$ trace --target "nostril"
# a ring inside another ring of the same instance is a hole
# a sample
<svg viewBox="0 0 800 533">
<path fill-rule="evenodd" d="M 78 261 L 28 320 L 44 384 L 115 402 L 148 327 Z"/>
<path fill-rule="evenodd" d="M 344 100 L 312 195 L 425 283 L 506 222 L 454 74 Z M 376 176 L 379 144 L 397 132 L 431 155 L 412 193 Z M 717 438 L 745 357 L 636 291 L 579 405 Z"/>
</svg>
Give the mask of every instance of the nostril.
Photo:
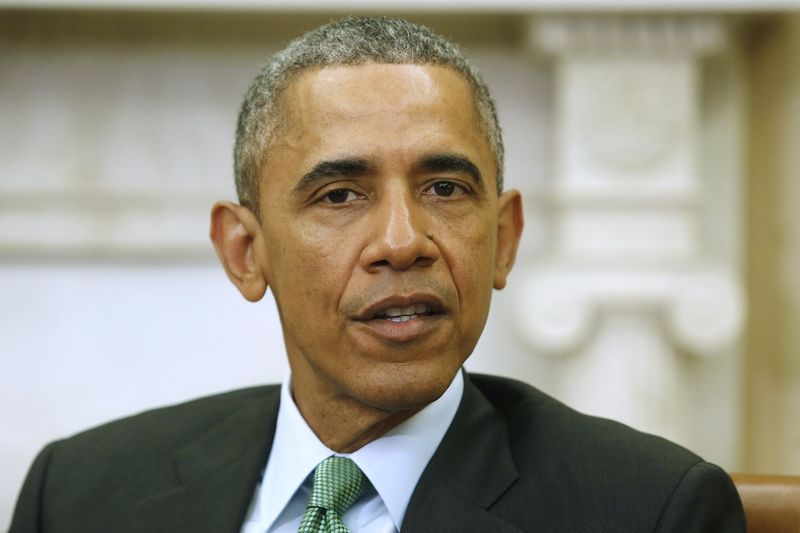
<svg viewBox="0 0 800 533">
<path fill-rule="evenodd" d="M 425 267 L 430 266 L 435 262 L 435 258 L 431 257 L 420 257 L 415 261 L 415 265 L 418 266 Z"/>
<path fill-rule="evenodd" d="M 429 257 L 417 257 L 411 264 L 402 268 L 406 268 L 412 266 L 420 267 L 424 267 L 431 266 L 435 262 L 435 258 Z M 380 260 L 371 262 L 370 265 L 371 268 L 380 268 L 384 267 L 397 268 L 398 265 L 387 259 L 383 259 L 385 260 Z"/>
</svg>

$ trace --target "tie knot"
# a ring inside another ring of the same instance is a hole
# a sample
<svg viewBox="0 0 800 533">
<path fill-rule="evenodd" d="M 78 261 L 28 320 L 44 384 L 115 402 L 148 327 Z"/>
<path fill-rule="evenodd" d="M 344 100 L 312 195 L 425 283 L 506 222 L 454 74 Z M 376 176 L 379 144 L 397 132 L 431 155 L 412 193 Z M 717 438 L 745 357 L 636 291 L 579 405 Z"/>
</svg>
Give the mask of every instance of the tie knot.
<svg viewBox="0 0 800 533">
<path fill-rule="evenodd" d="M 315 469 L 312 493 L 308 505 L 335 511 L 339 516 L 348 509 L 370 486 L 369 482 L 357 465 L 349 458 L 331 456 L 320 463 Z"/>
</svg>

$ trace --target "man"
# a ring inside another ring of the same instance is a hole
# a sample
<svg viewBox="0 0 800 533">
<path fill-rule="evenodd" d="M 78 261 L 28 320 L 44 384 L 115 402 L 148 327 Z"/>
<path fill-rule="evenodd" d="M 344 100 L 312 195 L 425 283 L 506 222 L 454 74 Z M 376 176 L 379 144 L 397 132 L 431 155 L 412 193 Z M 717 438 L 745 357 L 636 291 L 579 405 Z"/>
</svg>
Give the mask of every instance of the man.
<svg viewBox="0 0 800 533">
<path fill-rule="evenodd" d="M 241 203 L 221 202 L 212 208 L 211 237 L 228 276 L 247 300 L 258 301 L 271 286 L 279 309 L 291 374 L 283 385 L 244 390 L 138 415 L 47 446 L 36 460 L 21 493 L 11 531 L 143 531 L 371 531 L 743 531 L 743 516 L 736 491 L 725 473 L 679 447 L 612 422 L 581 415 L 520 382 L 462 373 L 461 367 L 477 342 L 487 317 L 492 289 L 504 288 L 522 231 L 522 207 L 518 191 L 502 191 L 502 141 L 492 101 L 484 82 L 455 46 L 422 27 L 389 18 L 354 18 L 331 23 L 300 38 L 274 57 L 251 85 L 239 116 L 234 168 Z"/>
</svg>

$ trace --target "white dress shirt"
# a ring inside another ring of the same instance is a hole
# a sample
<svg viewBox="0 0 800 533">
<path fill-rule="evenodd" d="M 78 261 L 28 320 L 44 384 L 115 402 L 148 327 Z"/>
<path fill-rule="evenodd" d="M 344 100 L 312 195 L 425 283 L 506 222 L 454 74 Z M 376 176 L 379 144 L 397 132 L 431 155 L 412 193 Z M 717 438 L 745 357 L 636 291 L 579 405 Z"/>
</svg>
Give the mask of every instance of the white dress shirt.
<svg viewBox="0 0 800 533">
<path fill-rule="evenodd" d="M 296 407 L 290 392 L 291 377 L 287 376 L 282 385 L 281 396 L 273 445 L 262 480 L 257 487 L 241 533 L 296 533 L 311 492 L 314 468 L 325 458 L 334 455 L 352 458 L 375 488 L 360 498 L 341 518 L 346 527 L 353 533 L 396 533 L 400 530 L 409 500 L 420 477 L 456 414 L 463 392 L 463 378 L 460 370 L 441 397 L 378 439 L 349 454 L 339 454 L 326 447 L 311 430 Z"/>
</svg>

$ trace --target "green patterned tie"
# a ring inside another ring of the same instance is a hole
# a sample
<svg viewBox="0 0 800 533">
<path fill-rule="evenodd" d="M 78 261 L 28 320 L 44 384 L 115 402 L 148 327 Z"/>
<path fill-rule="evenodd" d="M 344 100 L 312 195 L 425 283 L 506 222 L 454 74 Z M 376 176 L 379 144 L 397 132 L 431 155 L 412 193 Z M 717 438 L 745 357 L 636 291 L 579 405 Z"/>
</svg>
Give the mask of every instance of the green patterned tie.
<svg viewBox="0 0 800 533">
<path fill-rule="evenodd" d="M 349 533 L 339 517 L 370 487 L 370 483 L 355 463 L 349 458 L 331 456 L 320 463 L 315 469 L 312 492 L 297 533 Z"/>
</svg>

